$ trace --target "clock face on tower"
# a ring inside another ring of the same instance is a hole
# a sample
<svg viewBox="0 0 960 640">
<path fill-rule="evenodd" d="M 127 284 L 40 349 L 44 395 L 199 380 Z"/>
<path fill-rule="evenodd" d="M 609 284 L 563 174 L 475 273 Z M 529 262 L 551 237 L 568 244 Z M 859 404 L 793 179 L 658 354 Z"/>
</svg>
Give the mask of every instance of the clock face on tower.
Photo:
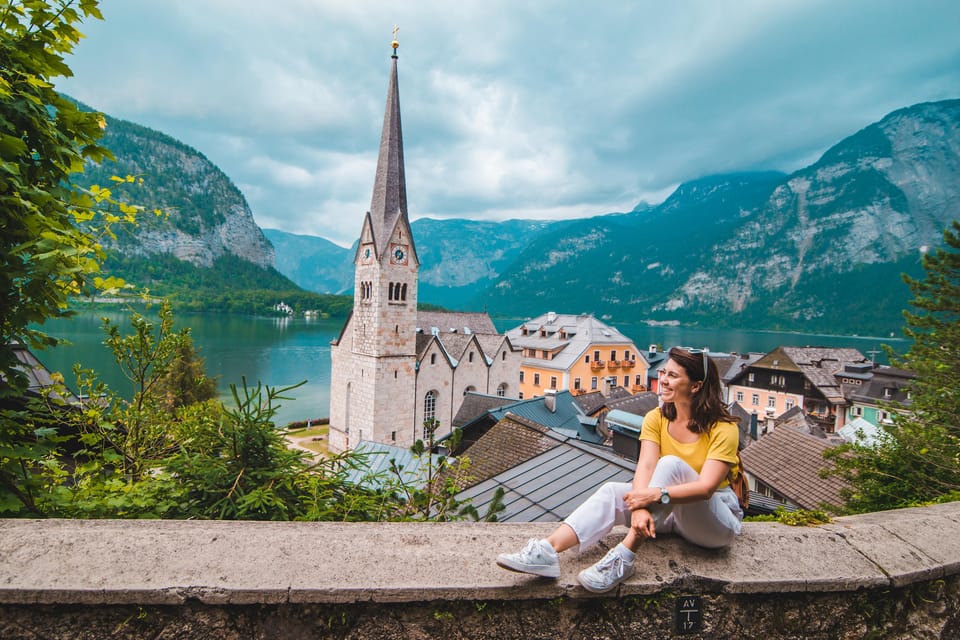
<svg viewBox="0 0 960 640">
<path fill-rule="evenodd" d="M 362 247 L 360 253 L 362 263 L 369 263 L 372 259 L 373 252 L 372 251 L 372 247 L 369 245 L 365 245 L 367 246 Z"/>
<path fill-rule="evenodd" d="M 390 259 L 392 264 L 407 264 L 408 257 L 407 248 L 405 245 L 396 244 L 392 244 L 390 250 Z"/>
</svg>

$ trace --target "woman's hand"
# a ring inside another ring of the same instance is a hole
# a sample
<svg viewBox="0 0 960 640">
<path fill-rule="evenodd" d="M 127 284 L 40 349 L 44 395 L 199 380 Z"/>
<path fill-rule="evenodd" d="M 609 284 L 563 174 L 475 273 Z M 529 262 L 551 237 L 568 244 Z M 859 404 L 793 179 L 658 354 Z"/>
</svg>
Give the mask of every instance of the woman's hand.
<svg viewBox="0 0 960 640">
<path fill-rule="evenodd" d="M 631 512 L 631 528 L 639 538 L 643 539 L 656 537 L 654 519 L 648 510 L 644 509 L 638 509 Z"/>
<path fill-rule="evenodd" d="M 635 511 L 639 509 L 644 509 L 650 505 L 659 502 L 661 494 L 659 488 L 655 487 L 640 489 L 634 489 L 624 494 L 623 499 L 626 505 L 631 511 Z"/>
</svg>

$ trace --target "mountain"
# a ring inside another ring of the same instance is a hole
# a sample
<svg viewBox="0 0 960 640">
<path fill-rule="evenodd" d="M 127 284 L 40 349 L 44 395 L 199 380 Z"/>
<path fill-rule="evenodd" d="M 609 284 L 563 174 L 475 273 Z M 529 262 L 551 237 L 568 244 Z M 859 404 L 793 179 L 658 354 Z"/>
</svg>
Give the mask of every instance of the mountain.
<svg viewBox="0 0 960 640">
<path fill-rule="evenodd" d="M 503 222 L 491 222 L 456 219 L 441 220 L 422 218 L 411 223 L 421 264 L 419 284 L 419 301 L 449 308 L 462 308 L 480 290 L 486 289 L 536 237 L 564 223 L 523 220 L 510 220 Z M 349 293 L 353 286 L 353 259 L 356 246 L 345 249 L 325 239 L 307 235 L 297 235 L 273 229 L 264 229 L 265 234 L 275 248 L 277 269 L 302 287 L 320 293 Z"/>
<path fill-rule="evenodd" d="M 200 152 L 163 133 L 106 115 L 106 131 L 100 143 L 112 152 L 115 158 L 100 165 L 91 164 L 73 178 L 79 185 L 109 187 L 116 198 L 145 207 L 135 226 L 117 228 L 116 238 L 107 240 L 108 257 L 103 266 L 103 274 L 120 276 L 140 289 L 172 299 L 180 310 L 219 310 L 250 313 L 270 313 L 277 302 L 282 300 L 296 309 L 312 309 L 335 316 L 348 313 L 350 299 L 342 296 L 321 296 L 305 291 L 274 268 L 274 248 L 254 220 L 249 204 L 229 178 Z M 114 183 L 112 176 L 139 178 L 132 182 Z M 152 215 L 155 208 L 164 211 L 164 215 Z"/>
<path fill-rule="evenodd" d="M 773 173 L 715 176 L 683 184 L 661 205 L 621 216 L 592 218 L 542 236 L 528 246 L 492 287 L 472 300 L 495 314 L 510 315 L 548 310 L 610 314 L 618 321 L 669 320 L 709 325 L 843 332 L 895 332 L 903 325 L 900 310 L 906 307 L 910 294 L 899 278 L 901 272 L 920 275 L 920 252 L 942 244 L 942 230 L 960 214 L 960 99 L 915 105 L 895 112 L 838 143 L 812 165 L 787 176 Z"/>
<path fill-rule="evenodd" d="M 274 248 L 276 269 L 304 288 L 321 293 L 343 293 L 351 290 L 353 286 L 353 250 L 344 248 L 326 239 L 314 236 L 294 234 L 274 229 L 264 229 L 263 232 Z"/>
<path fill-rule="evenodd" d="M 159 217 L 146 213 L 139 216 L 134 234 L 120 234 L 114 247 L 125 257 L 148 257 L 156 255 L 169 255 L 197 266 L 210 267 L 220 257 L 229 254 L 264 268 L 273 267 L 274 249 L 255 222 L 250 208 L 241 192 L 223 172 L 200 152 L 163 133 L 123 120 L 106 116 L 106 131 L 100 143 L 114 154 L 115 160 L 87 166 L 79 181 L 86 185 L 111 186 L 111 176 L 139 176 L 143 181 L 124 185 L 117 190 L 119 195 L 150 210 L 162 207 L 169 215 Z"/>
</svg>

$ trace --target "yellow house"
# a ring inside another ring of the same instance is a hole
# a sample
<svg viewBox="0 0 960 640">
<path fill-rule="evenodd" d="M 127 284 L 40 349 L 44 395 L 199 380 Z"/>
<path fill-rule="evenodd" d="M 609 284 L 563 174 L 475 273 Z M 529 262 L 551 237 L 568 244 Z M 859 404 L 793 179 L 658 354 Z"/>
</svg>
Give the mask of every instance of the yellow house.
<svg viewBox="0 0 960 640">
<path fill-rule="evenodd" d="M 587 314 L 573 315 L 550 312 L 510 329 L 506 334 L 513 345 L 522 349 L 520 377 L 520 399 L 544 395 L 547 390 L 567 390 L 574 394 L 596 391 L 606 392 L 613 387 L 620 386 L 634 392 L 645 390 L 648 363 L 632 341 L 616 329 Z"/>
</svg>

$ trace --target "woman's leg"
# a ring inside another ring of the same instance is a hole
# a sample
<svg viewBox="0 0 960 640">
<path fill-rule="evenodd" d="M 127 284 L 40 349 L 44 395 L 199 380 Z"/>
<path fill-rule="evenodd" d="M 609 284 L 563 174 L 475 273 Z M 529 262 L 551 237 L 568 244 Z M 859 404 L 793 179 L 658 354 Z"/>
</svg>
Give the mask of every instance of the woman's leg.
<svg viewBox="0 0 960 640">
<path fill-rule="evenodd" d="M 581 551 L 593 546 L 608 533 L 617 524 L 630 526 L 630 511 L 622 497 L 633 488 L 630 483 L 606 483 L 566 518 L 564 522 L 548 539 L 558 552 L 579 545 Z M 563 548 L 558 548 L 558 543 Z"/>
<path fill-rule="evenodd" d="M 715 548 L 729 545 L 741 529 L 741 513 L 734 494 L 727 488 L 714 493 L 709 500 L 683 504 L 669 505 L 659 510 L 657 526 L 663 522 L 661 529 L 674 531 L 690 542 L 704 547 Z M 673 456 L 664 456 L 658 463 L 650 482 L 650 486 L 666 486 L 694 481 L 699 477 L 696 471 L 680 458 Z M 667 514 L 673 515 L 667 519 Z"/>
</svg>

